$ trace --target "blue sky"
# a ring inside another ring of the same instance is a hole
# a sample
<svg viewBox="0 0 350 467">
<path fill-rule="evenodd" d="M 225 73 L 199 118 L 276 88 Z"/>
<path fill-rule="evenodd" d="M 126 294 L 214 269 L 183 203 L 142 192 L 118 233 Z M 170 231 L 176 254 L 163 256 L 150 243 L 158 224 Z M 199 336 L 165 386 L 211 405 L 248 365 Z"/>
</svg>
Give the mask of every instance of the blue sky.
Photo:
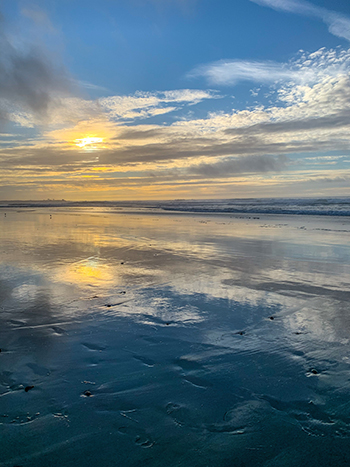
<svg viewBox="0 0 350 467">
<path fill-rule="evenodd" d="M 289 196 L 344 196 L 350 194 L 349 118 L 350 114 L 350 3 L 345 1 L 253 0 L 222 1 L 182 0 L 77 1 L 51 0 L 32 2 L 3 0 L 0 4 L 2 14 L 0 72 L 0 199 L 21 199 L 65 198 L 70 199 L 144 199 Z"/>
</svg>

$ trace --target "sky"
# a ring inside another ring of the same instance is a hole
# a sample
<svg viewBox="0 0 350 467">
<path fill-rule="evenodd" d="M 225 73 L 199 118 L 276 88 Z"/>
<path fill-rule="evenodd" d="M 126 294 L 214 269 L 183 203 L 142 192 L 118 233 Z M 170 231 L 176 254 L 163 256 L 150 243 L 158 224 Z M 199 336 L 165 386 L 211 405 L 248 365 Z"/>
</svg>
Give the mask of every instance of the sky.
<svg viewBox="0 0 350 467">
<path fill-rule="evenodd" d="M 346 0 L 158 0 L 55 0 L 35 1 L 0 0 L 0 200 L 64 199 L 69 200 L 134 200 L 204 198 L 326 197 L 350 195 L 350 2 Z"/>
</svg>

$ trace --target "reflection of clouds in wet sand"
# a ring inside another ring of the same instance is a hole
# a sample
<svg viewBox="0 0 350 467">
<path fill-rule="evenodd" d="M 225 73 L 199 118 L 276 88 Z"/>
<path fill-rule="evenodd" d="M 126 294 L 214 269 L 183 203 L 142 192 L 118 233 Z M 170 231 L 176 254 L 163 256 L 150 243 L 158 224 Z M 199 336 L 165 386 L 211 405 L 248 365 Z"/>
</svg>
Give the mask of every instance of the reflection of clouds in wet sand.
<svg viewBox="0 0 350 467">
<path fill-rule="evenodd" d="M 6 259 L 32 269 L 56 283 L 50 294 L 54 297 L 58 289 L 63 297 L 57 301 L 63 305 L 66 287 L 71 286 L 70 298 L 76 286 L 83 294 L 113 295 L 113 287 L 125 287 L 162 286 L 171 282 L 171 289 L 178 294 L 205 294 L 208 298 L 228 300 L 254 305 L 264 303 L 270 307 L 279 303 L 292 308 L 295 298 L 340 292 L 348 280 L 348 267 L 335 261 L 329 262 L 329 257 L 340 257 L 344 251 L 344 235 L 336 234 L 337 251 L 331 243 L 334 235 L 320 230 L 315 235 L 315 226 L 329 225 L 329 221 L 312 222 L 313 232 L 303 231 L 296 238 L 295 234 L 298 224 L 289 220 L 285 223 L 279 221 L 280 228 L 268 227 L 261 228 L 262 220 L 237 219 L 214 217 L 127 215 L 100 213 L 91 215 L 78 210 L 66 214 L 58 212 L 53 215 L 54 227 L 47 214 L 40 212 L 10 214 L 15 228 L 24 223 L 26 234 L 25 240 L 9 221 L 2 237 L 8 241 L 10 233 L 12 242 L 19 246 L 11 250 Z M 29 284 L 22 284 L 23 295 L 34 293 Z M 307 219 L 302 222 L 309 227 Z"/>
<path fill-rule="evenodd" d="M 311 449 L 318 465 L 323 465 L 317 455 L 323 449 L 346 453 L 350 431 L 348 403 L 348 333 L 350 325 L 347 312 L 349 275 L 347 238 L 341 233 L 332 245 L 333 234 L 295 229 L 295 223 L 278 228 L 260 228 L 259 221 L 191 216 L 165 216 L 73 213 L 53 213 L 52 221 L 44 211 L 6 216 L 7 229 L 0 228 L 0 252 L 4 254 L 0 269 L 0 340 L 1 346 L 0 394 L 3 434 L 0 440 L 0 461 L 10 465 L 74 465 L 77 453 L 95 465 L 108 465 L 116 459 L 125 466 L 146 464 L 151 459 L 167 459 L 169 465 L 177 465 L 180 457 L 185 465 L 219 465 L 224 457 L 241 465 L 307 465 Z M 18 232 L 19 227 L 29 234 L 24 237 Z M 312 221 L 321 228 L 325 221 Z"/>
</svg>

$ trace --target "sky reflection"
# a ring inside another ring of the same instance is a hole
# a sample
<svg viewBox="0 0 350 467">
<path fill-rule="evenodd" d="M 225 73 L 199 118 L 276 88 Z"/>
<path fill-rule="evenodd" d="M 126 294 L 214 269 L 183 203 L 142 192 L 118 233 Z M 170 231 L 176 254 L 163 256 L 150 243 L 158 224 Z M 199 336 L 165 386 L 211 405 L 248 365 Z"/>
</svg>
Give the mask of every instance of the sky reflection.
<svg viewBox="0 0 350 467">
<path fill-rule="evenodd" d="M 279 306 L 285 310 L 304 309 L 304 301 L 323 294 L 326 299 L 345 300 L 348 294 L 349 274 L 349 252 L 346 245 L 346 233 L 333 232 L 320 230 L 328 221 L 324 219 L 312 219 L 305 228 L 305 218 L 290 219 L 282 225 L 273 218 L 263 219 L 237 218 L 226 216 L 175 216 L 124 214 L 96 212 L 91 215 L 79 210 L 47 212 L 43 211 L 17 212 L 12 210 L 1 221 L 1 263 L 2 277 L 8 290 L 6 297 L 12 303 L 34 303 L 40 290 L 46 290 L 52 303 L 61 308 L 64 315 L 69 314 L 70 306 L 63 306 L 74 302 L 74 310 L 94 311 L 90 297 L 96 297 L 95 302 L 100 308 L 120 301 L 119 293 L 128 293 L 134 302 L 149 287 L 159 291 L 165 288 L 178 296 L 200 295 L 209 301 L 224 300 L 228 310 L 232 302 L 250 305 L 272 307 Z M 108 311 L 136 315 L 143 299 L 139 299 L 137 306 L 130 304 Z M 147 314 L 155 314 L 159 306 L 153 302 Z M 149 307 L 145 300 L 141 307 Z"/>
<path fill-rule="evenodd" d="M 350 327 L 348 312 L 350 268 L 347 233 L 336 231 L 350 229 L 345 219 L 285 218 L 283 224 L 275 218 L 256 219 L 215 216 L 118 214 L 105 211 L 89 214 L 80 210 L 62 210 L 19 212 L 8 210 L 6 218 L 0 218 L 0 340 L 1 344 L 0 401 L 4 437 L 0 441 L 0 461 L 8 465 L 21 465 L 29 458 L 29 467 L 49 465 L 45 454 L 49 448 L 51 462 L 56 455 L 70 467 L 78 441 L 84 460 L 92 455 L 97 466 L 100 462 L 99 453 L 104 451 L 106 464 L 127 451 L 133 455 L 123 461 L 125 466 L 144 465 L 148 450 L 164 464 L 164 456 L 172 452 L 173 465 L 177 465 L 180 452 L 186 467 L 195 465 L 188 441 L 214 465 L 221 465 L 211 447 L 216 445 L 218 454 L 242 459 L 247 466 L 277 465 L 281 455 L 287 467 L 297 465 L 287 454 L 292 448 L 303 466 L 312 438 L 316 453 L 324 448 L 324 459 L 331 465 L 330 443 L 339 438 L 338 452 L 343 452 L 350 435 L 350 416 L 348 408 L 349 335 Z M 22 428 L 13 439 L 12 424 Z M 42 440 L 40 446 L 34 442 L 33 433 Z M 30 442 L 26 445 L 20 442 L 23 437 Z M 27 394 L 24 387 L 34 386 Z M 268 463 L 272 455 L 277 463 Z M 249 450 L 261 445 L 258 452 Z"/>
</svg>

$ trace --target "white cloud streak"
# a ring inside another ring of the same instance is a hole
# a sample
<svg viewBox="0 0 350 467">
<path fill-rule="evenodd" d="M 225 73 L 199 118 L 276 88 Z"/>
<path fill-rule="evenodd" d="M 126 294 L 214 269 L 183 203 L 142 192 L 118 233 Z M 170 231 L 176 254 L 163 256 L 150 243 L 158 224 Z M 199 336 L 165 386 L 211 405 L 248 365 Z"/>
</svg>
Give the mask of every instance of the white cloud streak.
<svg viewBox="0 0 350 467">
<path fill-rule="evenodd" d="M 268 85 L 276 83 L 282 84 L 289 83 L 294 86 L 297 85 L 312 85 L 322 81 L 327 78 L 337 77 L 341 75 L 348 75 L 350 72 L 350 50 L 336 49 L 332 49 L 328 51 L 323 47 L 317 51 L 309 54 L 303 52 L 296 58 L 285 63 L 281 63 L 266 61 L 228 60 L 216 62 L 200 66 L 191 71 L 187 76 L 191 78 L 205 77 L 211 85 L 220 85 L 231 86 L 241 82 L 250 82 Z"/>
<path fill-rule="evenodd" d="M 261 84 L 270 84 L 277 81 L 301 81 L 305 76 L 298 70 L 294 70 L 283 64 L 277 62 L 237 60 L 223 60 L 206 65 L 201 65 L 188 74 L 188 78 L 194 78 L 204 76 L 210 84 L 219 85 L 233 85 L 243 81 L 255 82 Z"/>
<path fill-rule="evenodd" d="M 328 27 L 330 33 L 336 36 L 350 41 L 350 18 L 345 15 L 322 7 L 316 6 L 311 3 L 306 1 L 290 0 L 251 0 L 251 1 L 260 5 L 269 7 L 279 11 L 283 11 L 297 14 L 316 18 L 324 22 Z"/>
<path fill-rule="evenodd" d="M 130 96 L 111 96 L 98 100 L 101 107 L 108 113 L 111 118 L 119 120 L 132 120 L 136 118 L 146 118 L 167 113 L 176 110 L 183 105 L 194 105 L 206 99 L 218 98 L 217 94 L 211 91 L 203 90 L 183 89 L 181 90 L 176 90 L 160 92 L 139 92 Z"/>
</svg>

